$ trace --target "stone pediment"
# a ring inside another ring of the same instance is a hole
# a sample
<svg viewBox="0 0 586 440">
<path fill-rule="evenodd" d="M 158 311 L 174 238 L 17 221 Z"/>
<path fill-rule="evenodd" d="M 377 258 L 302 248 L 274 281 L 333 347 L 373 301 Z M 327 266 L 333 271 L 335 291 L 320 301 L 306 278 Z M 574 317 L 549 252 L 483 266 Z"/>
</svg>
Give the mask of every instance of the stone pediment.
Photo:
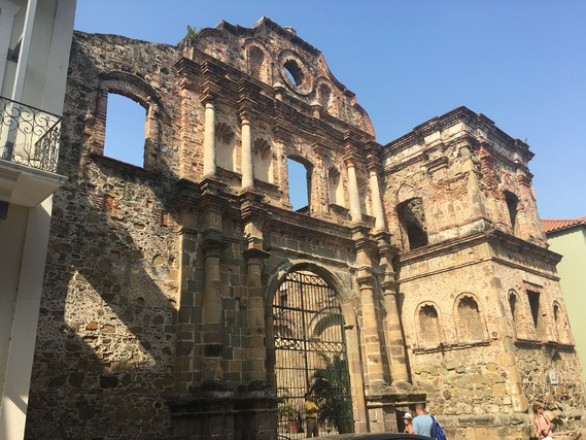
<svg viewBox="0 0 586 440">
<path fill-rule="evenodd" d="M 183 56 L 197 62 L 203 54 L 245 73 L 277 91 L 313 107 L 321 114 L 339 119 L 374 136 L 374 131 L 370 118 L 361 106 L 357 104 L 355 94 L 349 90 L 332 74 L 321 52 L 297 36 L 293 29 L 281 26 L 263 16 L 252 28 L 235 26 L 223 21 L 214 28 L 206 28 L 180 42 Z"/>
</svg>

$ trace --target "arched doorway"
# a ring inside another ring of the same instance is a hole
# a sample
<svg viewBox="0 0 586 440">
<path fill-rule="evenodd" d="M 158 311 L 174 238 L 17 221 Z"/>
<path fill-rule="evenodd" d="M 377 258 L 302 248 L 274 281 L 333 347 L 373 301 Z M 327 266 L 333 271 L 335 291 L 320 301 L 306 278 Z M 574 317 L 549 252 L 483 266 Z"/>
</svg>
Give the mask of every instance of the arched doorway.
<svg viewBox="0 0 586 440">
<path fill-rule="evenodd" d="M 353 432 L 353 419 L 348 366 L 344 333 L 344 322 L 336 292 L 323 278 L 313 272 L 306 270 L 296 270 L 286 274 L 275 293 L 272 305 L 275 354 L 275 371 L 277 390 L 279 421 L 279 434 L 292 438 L 304 438 L 302 431 L 305 427 L 304 396 L 306 392 L 311 392 L 320 409 L 318 417 L 320 435 L 342 432 Z"/>
</svg>

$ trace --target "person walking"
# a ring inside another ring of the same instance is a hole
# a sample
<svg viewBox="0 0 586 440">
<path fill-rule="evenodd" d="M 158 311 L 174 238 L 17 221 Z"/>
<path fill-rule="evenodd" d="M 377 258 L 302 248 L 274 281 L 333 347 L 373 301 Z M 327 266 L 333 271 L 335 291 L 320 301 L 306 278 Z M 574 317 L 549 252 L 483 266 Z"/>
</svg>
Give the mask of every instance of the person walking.
<svg viewBox="0 0 586 440">
<path fill-rule="evenodd" d="M 413 426 L 413 433 L 416 434 L 432 437 L 433 417 L 427 413 L 424 403 L 419 403 L 415 405 L 416 415 L 412 422 Z"/>
<path fill-rule="evenodd" d="M 413 434 L 412 416 L 410 412 L 406 412 L 403 416 L 404 425 L 405 425 L 404 433 Z"/>
<path fill-rule="evenodd" d="M 553 440 L 551 425 L 551 421 L 549 417 L 544 413 L 544 407 L 539 403 L 534 403 L 532 406 L 533 414 L 534 412 L 533 421 L 534 427 L 537 435 L 540 440 Z"/>
<path fill-rule="evenodd" d="M 318 407 L 313 401 L 310 393 L 306 393 L 304 406 L 306 419 L 306 438 L 318 437 L 318 425 L 317 421 Z"/>
</svg>

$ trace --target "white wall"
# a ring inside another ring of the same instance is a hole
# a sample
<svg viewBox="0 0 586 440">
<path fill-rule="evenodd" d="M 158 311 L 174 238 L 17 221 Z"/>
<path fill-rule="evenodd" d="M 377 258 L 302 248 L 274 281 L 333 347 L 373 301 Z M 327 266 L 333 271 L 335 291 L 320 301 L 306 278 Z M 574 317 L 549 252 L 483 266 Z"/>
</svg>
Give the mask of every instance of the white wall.
<svg viewBox="0 0 586 440">
<path fill-rule="evenodd" d="M 10 205 L 7 219 L 0 222 L 0 328 L 0 396 L 3 392 L 6 367 L 6 363 L 14 310 L 24 242 L 28 213 L 28 208 Z"/>
</svg>

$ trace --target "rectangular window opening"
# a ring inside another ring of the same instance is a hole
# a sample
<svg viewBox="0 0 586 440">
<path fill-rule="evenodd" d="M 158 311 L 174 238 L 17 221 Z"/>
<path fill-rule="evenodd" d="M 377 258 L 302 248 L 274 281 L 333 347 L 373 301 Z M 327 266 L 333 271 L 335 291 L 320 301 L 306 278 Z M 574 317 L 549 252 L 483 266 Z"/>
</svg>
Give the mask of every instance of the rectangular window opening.
<svg viewBox="0 0 586 440">
<path fill-rule="evenodd" d="M 539 307 L 540 293 L 532 291 L 527 291 L 531 312 L 532 317 L 535 328 L 538 328 L 539 322 L 539 313 L 540 315 Z"/>
<path fill-rule="evenodd" d="M 288 183 L 289 193 L 289 200 L 294 211 L 304 213 L 309 213 L 310 188 L 311 184 L 310 176 L 310 172 L 307 166 L 301 162 L 288 157 L 287 162 Z"/>
</svg>

